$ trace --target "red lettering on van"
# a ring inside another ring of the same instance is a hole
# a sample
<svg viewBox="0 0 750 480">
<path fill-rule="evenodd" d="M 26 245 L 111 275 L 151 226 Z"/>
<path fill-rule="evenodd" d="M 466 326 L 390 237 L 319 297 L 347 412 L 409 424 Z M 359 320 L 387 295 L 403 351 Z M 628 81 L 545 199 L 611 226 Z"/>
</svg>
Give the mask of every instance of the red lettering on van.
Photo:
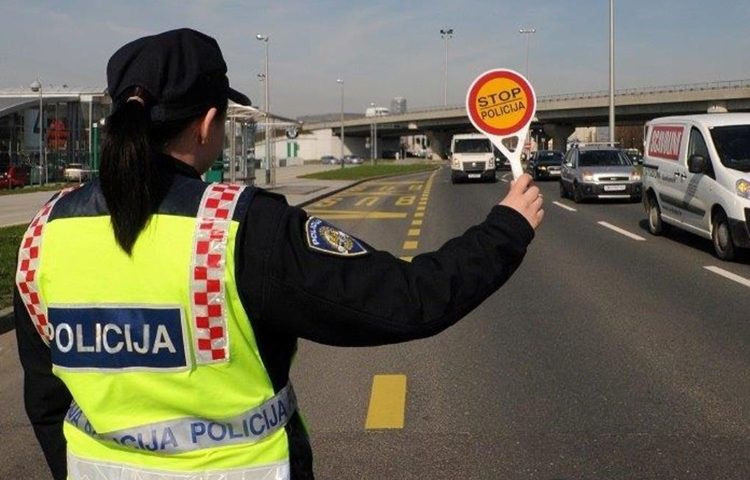
<svg viewBox="0 0 750 480">
<path fill-rule="evenodd" d="M 654 126 L 652 129 L 647 155 L 650 156 L 670 160 L 678 160 L 684 128 L 675 126 Z"/>
</svg>

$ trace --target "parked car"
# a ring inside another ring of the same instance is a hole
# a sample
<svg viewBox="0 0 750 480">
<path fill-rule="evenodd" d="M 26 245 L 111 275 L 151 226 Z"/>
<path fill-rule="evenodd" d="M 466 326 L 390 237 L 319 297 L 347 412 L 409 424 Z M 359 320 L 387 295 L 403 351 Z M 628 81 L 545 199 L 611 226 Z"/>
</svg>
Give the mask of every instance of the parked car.
<svg viewBox="0 0 750 480">
<path fill-rule="evenodd" d="M 646 209 L 649 231 L 655 235 L 662 234 L 670 225 L 711 240 L 717 257 L 723 260 L 732 260 L 740 248 L 750 249 L 750 113 L 722 113 L 659 118 L 646 123 L 646 151 L 644 157 L 644 205 Z"/>
<path fill-rule="evenodd" d="M 323 155 L 320 160 L 322 164 L 327 165 L 331 165 L 338 164 L 339 160 L 335 157 L 331 155 Z"/>
<path fill-rule="evenodd" d="M 562 163 L 564 156 L 562 152 L 553 150 L 540 150 L 532 153 L 526 168 L 530 174 L 535 180 L 555 178 L 559 178 L 561 170 Z"/>
<path fill-rule="evenodd" d="M 63 176 L 66 181 L 71 182 L 83 182 L 87 180 L 88 175 L 88 171 L 82 164 L 78 163 L 71 163 L 67 164 L 63 171 Z"/>
<path fill-rule="evenodd" d="M 30 184 L 31 167 L 27 165 L 8 165 L 0 174 L 0 188 L 5 189 L 19 188 Z"/>
<path fill-rule="evenodd" d="M 363 158 L 356 155 L 346 155 L 342 158 L 344 158 L 344 163 L 347 164 L 358 165 L 363 163 Z"/>
<path fill-rule="evenodd" d="M 642 185 L 640 172 L 634 168 L 631 160 L 621 149 L 610 147 L 596 145 L 592 146 L 574 146 L 565 155 L 562 166 L 560 180 L 560 197 L 572 196 L 576 203 L 589 199 L 628 199 L 632 201 L 640 201 L 642 197 Z"/>
</svg>

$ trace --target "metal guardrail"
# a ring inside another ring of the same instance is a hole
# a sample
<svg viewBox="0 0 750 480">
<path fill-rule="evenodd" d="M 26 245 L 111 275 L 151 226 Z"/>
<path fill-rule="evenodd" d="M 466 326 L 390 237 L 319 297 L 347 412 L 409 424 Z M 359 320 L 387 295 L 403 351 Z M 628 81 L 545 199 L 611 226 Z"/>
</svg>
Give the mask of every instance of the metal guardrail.
<svg viewBox="0 0 750 480">
<path fill-rule="evenodd" d="M 724 90 L 729 89 L 750 88 L 750 79 L 746 80 L 735 80 L 699 83 L 693 84 L 682 84 L 663 86 L 622 89 L 615 91 L 615 96 L 631 96 L 647 94 L 672 93 L 694 91 Z M 537 97 L 538 102 L 547 102 L 582 99 L 608 97 L 610 92 L 606 90 L 599 91 L 559 94 L 545 95 Z M 455 109 L 464 109 L 465 105 L 452 105 L 446 106 L 437 106 L 425 107 L 414 109 L 410 109 L 406 114 L 419 113 L 423 113 Z"/>
</svg>

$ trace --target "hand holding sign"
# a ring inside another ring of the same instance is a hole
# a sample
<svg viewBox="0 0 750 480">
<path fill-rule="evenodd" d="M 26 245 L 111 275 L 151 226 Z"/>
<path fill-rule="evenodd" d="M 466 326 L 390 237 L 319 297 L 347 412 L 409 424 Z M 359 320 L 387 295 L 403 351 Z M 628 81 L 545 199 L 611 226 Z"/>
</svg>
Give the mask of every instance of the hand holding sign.
<svg viewBox="0 0 750 480">
<path fill-rule="evenodd" d="M 510 161 L 514 178 L 518 179 L 524 172 L 520 160 L 523 145 L 536 109 L 536 97 L 532 86 L 522 75 L 514 71 L 505 69 L 496 69 L 485 72 L 475 79 L 468 90 L 466 104 L 468 116 L 473 125 L 488 137 L 491 141 Z M 502 141 L 516 138 L 516 146 L 512 151 Z"/>
</svg>

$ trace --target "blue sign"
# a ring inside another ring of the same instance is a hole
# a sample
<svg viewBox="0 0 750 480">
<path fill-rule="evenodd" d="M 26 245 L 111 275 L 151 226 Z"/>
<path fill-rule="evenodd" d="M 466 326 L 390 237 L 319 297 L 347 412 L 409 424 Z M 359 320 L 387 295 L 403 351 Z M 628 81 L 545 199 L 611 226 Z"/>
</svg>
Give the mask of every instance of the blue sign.
<svg viewBox="0 0 750 480">
<path fill-rule="evenodd" d="M 74 308 L 50 307 L 48 311 L 53 330 L 53 339 L 50 344 L 52 361 L 55 365 L 68 368 L 109 369 L 141 368 L 148 369 L 169 369 L 187 366 L 187 361 L 181 309 L 175 308 L 121 307 L 98 306 Z"/>
</svg>

